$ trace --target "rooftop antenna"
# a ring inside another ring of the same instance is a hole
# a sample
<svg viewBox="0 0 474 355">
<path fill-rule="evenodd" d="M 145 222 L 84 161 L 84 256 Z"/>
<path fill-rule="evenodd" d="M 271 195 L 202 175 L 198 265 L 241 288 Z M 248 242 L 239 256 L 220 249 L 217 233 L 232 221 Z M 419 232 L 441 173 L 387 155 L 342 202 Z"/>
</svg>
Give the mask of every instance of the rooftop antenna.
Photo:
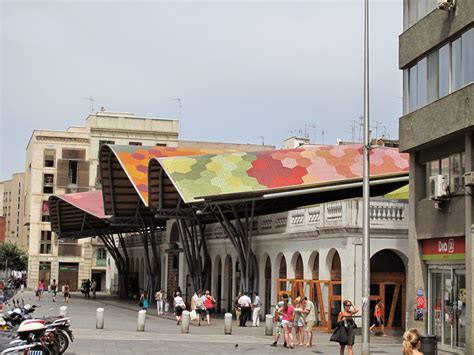
<svg viewBox="0 0 474 355">
<path fill-rule="evenodd" d="M 313 124 L 309 125 L 310 128 L 313 128 L 313 144 L 316 144 L 316 128 L 317 126 Z"/>
<path fill-rule="evenodd" d="M 355 137 L 356 127 L 357 125 L 356 120 L 351 120 L 349 121 L 353 124 L 350 126 L 351 136 L 351 142 L 354 143 L 355 141 Z"/>
<path fill-rule="evenodd" d="M 89 100 L 91 103 L 91 113 L 94 114 L 94 98 L 92 97 L 82 97 L 82 99 L 87 100 Z"/>
<path fill-rule="evenodd" d="M 181 125 L 182 111 L 182 107 L 181 98 L 174 98 L 170 100 L 172 100 L 177 101 L 179 110 L 179 133 L 178 138 L 181 138 Z"/>
<path fill-rule="evenodd" d="M 266 137 L 262 136 L 257 137 L 260 138 L 261 138 L 262 142 L 262 146 L 266 145 L 265 144 L 264 139 Z"/>
<path fill-rule="evenodd" d="M 322 143 L 324 146 L 324 140 L 325 132 L 326 131 L 322 130 Z"/>
<path fill-rule="evenodd" d="M 379 136 L 378 135 L 378 131 L 379 127 L 381 127 L 382 122 L 375 120 L 375 137 L 377 140 Z"/>
</svg>

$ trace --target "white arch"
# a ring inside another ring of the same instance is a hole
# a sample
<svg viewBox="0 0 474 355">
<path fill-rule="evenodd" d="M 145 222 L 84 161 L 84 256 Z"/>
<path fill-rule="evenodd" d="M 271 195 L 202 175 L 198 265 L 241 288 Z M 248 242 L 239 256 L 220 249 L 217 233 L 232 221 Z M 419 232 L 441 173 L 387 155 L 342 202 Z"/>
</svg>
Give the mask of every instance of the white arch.
<svg viewBox="0 0 474 355">
<path fill-rule="evenodd" d="M 301 258 L 303 266 L 303 273 L 302 277 L 304 278 L 304 267 L 303 258 L 300 252 L 296 251 L 293 255 L 290 262 L 292 273 L 296 279 L 296 270 L 298 258 Z M 288 270 L 287 273 L 288 275 Z"/>
<path fill-rule="evenodd" d="M 408 269 L 408 256 L 400 250 L 395 248 L 389 247 L 381 247 L 383 246 L 376 248 L 375 247 L 373 251 L 371 247 L 371 254 L 370 258 L 371 258 L 376 254 L 379 252 L 386 250 L 388 250 L 394 252 L 402 261 L 404 265 L 405 269 L 405 274 L 407 273 Z"/>
<path fill-rule="evenodd" d="M 304 277 L 308 279 L 313 279 L 313 274 L 314 264 L 316 260 L 316 258 L 320 255 L 319 251 L 316 251 L 316 250 L 312 252 L 309 257 L 308 262 L 305 269 L 305 274 L 308 275 Z M 319 266 L 318 264 L 318 268 L 319 270 Z"/>
</svg>

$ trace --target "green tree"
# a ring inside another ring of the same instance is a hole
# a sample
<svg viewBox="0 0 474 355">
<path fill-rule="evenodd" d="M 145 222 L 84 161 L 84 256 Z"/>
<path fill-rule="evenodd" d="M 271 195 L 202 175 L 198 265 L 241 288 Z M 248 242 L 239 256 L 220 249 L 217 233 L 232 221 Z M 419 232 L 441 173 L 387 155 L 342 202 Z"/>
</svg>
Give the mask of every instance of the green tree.
<svg viewBox="0 0 474 355">
<path fill-rule="evenodd" d="M 4 270 L 7 265 L 9 269 L 18 271 L 22 271 L 26 270 L 28 262 L 28 256 L 14 244 L 10 242 L 6 243 L 0 244 L 0 269 Z"/>
</svg>

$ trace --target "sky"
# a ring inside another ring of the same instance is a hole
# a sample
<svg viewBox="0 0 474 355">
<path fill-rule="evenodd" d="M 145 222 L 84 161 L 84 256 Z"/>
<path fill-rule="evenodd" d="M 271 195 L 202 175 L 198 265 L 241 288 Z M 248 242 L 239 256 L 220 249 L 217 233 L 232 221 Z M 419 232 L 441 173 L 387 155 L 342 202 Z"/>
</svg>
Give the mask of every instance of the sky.
<svg viewBox="0 0 474 355">
<path fill-rule="evenodd" d="M 363 113 L 363 1 L 211 1 L 43 1 L 1 0 L 0 93 L 0 180 L 9 179 L 12 173 L 24 171 L 26 146 L 34 129 L 64 130 L 73 125 L 83 126 L 92 106 L 86 97 L 93 97 L 96 110 L 103 106 L 110 111 L 134 112 L 137 116 L 178 118 L 177 97 L 182 99 L 181 139 L 225 142 L 281 145 L 285 137 L 306 132 L 313 143 L 335 144 L 337 138 L 352 140 L 351 128 Z M 385 133 L 393 139 L 398 137 L 398 119 L 401 115 L 402 75 L 398 68 L 398 36 L 402 31 L 402 0 L 372 0 L 370 12 L 370 117 L 373 135 Z M 354 133 L 357 140 L 360 130 L 357 125 Z"/>
</svg>

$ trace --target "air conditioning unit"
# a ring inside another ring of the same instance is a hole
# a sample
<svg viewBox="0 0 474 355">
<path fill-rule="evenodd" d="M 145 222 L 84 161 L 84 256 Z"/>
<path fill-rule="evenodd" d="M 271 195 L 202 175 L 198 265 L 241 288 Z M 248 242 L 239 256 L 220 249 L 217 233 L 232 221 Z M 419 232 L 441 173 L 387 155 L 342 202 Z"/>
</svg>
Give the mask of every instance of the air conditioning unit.
<svg viewBox="0 0 474 355">
<path fill-rule="evenodd" d="M 441 10 L 451 11 L 455 6 L 455 0 L 437 0 L 437 8 Z"/>
<path fill-rule="evenodd" d="M 474 172 L 467 172 L 464 176 L 464 185 L 467 186 L 474 186 Z"/>
<path fill-rule="evenodd" d="M 429 186 L 430 196 L 429 196 L 431 200 L 437 200 L 441 198 L 446 197 L 448 193 L 448 180 L 447 175 L 433 175 L 435 176 L 430 176 L 429 181 Z"/>
</svg>

